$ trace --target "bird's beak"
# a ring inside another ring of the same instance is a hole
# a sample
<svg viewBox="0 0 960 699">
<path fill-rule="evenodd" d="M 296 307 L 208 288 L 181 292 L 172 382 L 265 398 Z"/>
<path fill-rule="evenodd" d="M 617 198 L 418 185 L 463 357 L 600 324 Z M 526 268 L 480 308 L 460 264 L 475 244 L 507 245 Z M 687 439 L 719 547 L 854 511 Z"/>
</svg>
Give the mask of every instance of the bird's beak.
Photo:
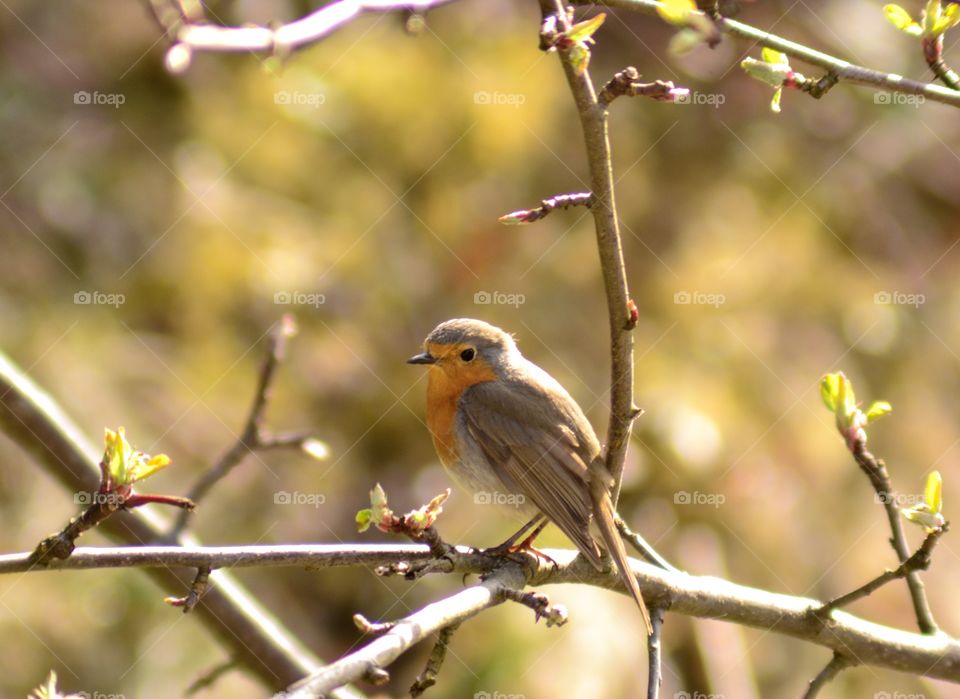
<svg viewBox="0 0 960 699">
<path fill-rule="evenodd" d="M 428 352 L 423 352 L 409 358 L 407 361 L 408 364 L 435 364 L 438 359 Z"/>
</svg>

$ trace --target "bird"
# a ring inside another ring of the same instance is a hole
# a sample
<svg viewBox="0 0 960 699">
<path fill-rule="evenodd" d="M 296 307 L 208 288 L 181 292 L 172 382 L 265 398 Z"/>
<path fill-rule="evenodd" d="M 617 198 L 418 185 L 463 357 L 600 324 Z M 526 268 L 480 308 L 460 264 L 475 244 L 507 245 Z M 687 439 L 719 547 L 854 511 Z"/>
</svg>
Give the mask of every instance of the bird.
<svg viewBox="0 0 960 699">
<path fill-rule="evenodd" d="M 595 569 L 607 570 L 607 552 L 613 560 L 622 580 L 640 611 L 649 636 L 653 634 L 649 613 L 630 565 L 623 541 L 617 530 L 611 492 L 615 482 L 605 464 L 599 439 L 579 405 L 555 378 L 522 355 L 513 337 L 500 328 L 478 319 L 456 318 L 438 324 L 425 339 L 422 352 L 410 357 L 406 363 L 429 366 L 426 402 L 426 423 L 441 462 L 456 483 L 473 494 L 476 502 L 499 502 L 516 507 L 517 513 L 531 520 L 495 551 L 527 549 L 549 521 L 557 525 Z M 513 543 L 533 527 L 532 534 L 517 547 Z"/>
</svg>

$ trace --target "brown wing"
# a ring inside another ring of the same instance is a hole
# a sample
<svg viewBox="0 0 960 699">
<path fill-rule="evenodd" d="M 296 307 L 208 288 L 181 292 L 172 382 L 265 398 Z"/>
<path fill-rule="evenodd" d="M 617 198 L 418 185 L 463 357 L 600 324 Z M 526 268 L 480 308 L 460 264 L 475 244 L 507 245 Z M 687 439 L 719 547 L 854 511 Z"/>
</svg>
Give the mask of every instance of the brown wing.
<svg viewBox="0 0 960 699">
<path fill-rule="evenodd" d="M 516 382 L 498 381 L 474 385 L 463 394 L 460 404 L 464 428 L 484 453 L 498 475 L 507 486 L 521 493 L 562 530 L 596 568 L 603 569 L 602 554 L 589 532 L 592 506 L 588 463 L 599 449 L 595 436 L 579 408 L 565 392 L 555 393 L 543 387 Z"/>
</svg>

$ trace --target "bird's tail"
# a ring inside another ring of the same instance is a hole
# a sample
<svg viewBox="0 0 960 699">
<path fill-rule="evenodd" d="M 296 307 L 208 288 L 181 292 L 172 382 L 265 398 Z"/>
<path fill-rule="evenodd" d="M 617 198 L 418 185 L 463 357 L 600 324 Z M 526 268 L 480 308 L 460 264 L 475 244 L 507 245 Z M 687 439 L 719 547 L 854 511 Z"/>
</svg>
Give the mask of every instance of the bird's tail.
<svg viewBox="0 0 960 699">
<path fill-rule="evenodd" d="M 631 570 L 626 550 L 622 539 L 615 526 L 615 513 L 608 490 L 602 479 L 594 476 L 591 485 L 591 494 L 594 506 L 594 518 L 604 541 L 607 549 L 615 563 L 621 578 L 637 604 L 644 621 L 649 636 L 653 634 L 649 612 L 641 594 L 636 578 Z"/>
</svg>

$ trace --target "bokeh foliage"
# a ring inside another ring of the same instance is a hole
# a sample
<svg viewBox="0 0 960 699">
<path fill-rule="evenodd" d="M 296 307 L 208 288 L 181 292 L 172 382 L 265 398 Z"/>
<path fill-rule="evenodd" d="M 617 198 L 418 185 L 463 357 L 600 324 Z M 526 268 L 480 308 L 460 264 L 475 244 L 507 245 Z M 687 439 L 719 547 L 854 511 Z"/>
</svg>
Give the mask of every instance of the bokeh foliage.
<svg viewBox="0 0 960 699">
<path fill-rule="evenodd" d="M 314 428 L 332 451 L 326 464 L 287 452 L 247 460 L 196 512 L 192 524 L 209 544 L 358 541 L 353 518 L 378 480 L 401 512 L 421 504 L 448 485 L 422 423 L 424 375 L 403 363 L 437 321 L 456 316 L 479 316 L 516 333 L 523 351 L 565 383 L 602 434 L 607 419 L 608 337 L 592 224 L 583 210 L 559 211 L 531 227 L 500 227 L 496 217 L 558 193 L 585 189 L 586 169 L 578 125 L 557 59 L 538 51 L 536 3 L 462 2 L 430 14 L 425 31 L 409 37 L 399 16 L 367 17 L 281 64 L 250 56 L 199 56 L 185 76 L 171 78 L 161 68 L 165 43 L 142 3 L 14 2 L 4 10 L 0 159 L 0 336 L 5 350 L 56 396 L 90 436 L 123 423 L 140 448 L 174 460 L 150 485 L 177 494 L 236 437 L 248 408 L 264 334 L 284 311 L 295 313 L 301 329 L 280 372 L 267 420 L 276 429 Z M 691 105 L 621 100 L 614 105 L 611 130 L 629 280 L 642 317 L 636 332 L 637 402 L 644 408 L 630 453 L 621 512 L 670 559 L 690 570 L 790 593 L 829 597 L 860 584 L 894 562 L 882 513 L 819 403 L 818 379 L 841 368 L 865 397 L 890 400 L 897 412 L 871 429 L 871 449 L 887 460 L 897 488 L 919 494 L 929 470 L 943 472 L 945 516 L 960 494 L 952 468 L 960 439 L 958 243 L 958 124 L 955 111 L 840 85 L 819 102 L 790 91 L 779 116 L 769 113 L 769 92 L 736 67 L 749 47 L 729 41 L 676 61 L 665 52 L 673 30 L 655 18 L 612 12 L 597 36 L 591 70 L 599 82 L 631 63 L 649 79 L 671 79 L 695 91 Z M 160 593 L 134 570 L 0 578 L 0 694 L 22 695 L 56 668 L 63 688 L 141 696 L 173 696 L 224 657 L 195 621 L 163 606 Z M 629 696 L 643 676 L 641 635 L 628 599 L 592 590 L 556 587 L 548 592 L 570 606 L 572 624 L 547 631 L 520 608 L 501 607 L 462 627 L 434 695 Z M 755 630 L 669 617 L 664 693 L 697 689 L 737 697 L 795 696 L 828 657 L 825 651 Z M 459 580 L 383 581 L 362 570 L 327 573 L 267 570 L 240 576 L 321 655 L 331 659 L 359 640 L 350 615 L 389 619 L 459 586 Z M 919 49 L 887 24 L 879 2 L 747 3 L 739 18 L 869 66 L 928 78 Z M 0 518 L 4 551 L 27 551 L 75 513 L 73 499 L 0 438 Z M 446 539 L 483 546 L 503 539 L 513 524 L 456 490 L 439 523 Z M 837 681 L 838 697 L 900 691 L 959 697 L 955 688 L 882 671 L 853 670 Z M 948 632 L 960 629 L 953 591 L 960 563 L 948 534 L 926 579 L 934 613 Z M 226 22 L 290 19 L 309 9 L 303 2 L 216 3 L 213 10 Z M 883 623 L 914 627 L 906 590 L 892 584 L 853 609 Z M 390 694 L 401 693 L 420 669 L 426 647 L 395 666 Z M 204 696 L 253 695 L 253 682 L 235 672 Z M 319 507 L 274 504 L 278 491 L 324 495 Z M 74 103 L 79 91 L 123 96 L 123 105 Z M 76 304 L 76 293 L 123 295 L 123 304 Z M 512 295 L 517 304 L 476 304 L 482 292 Z M 277 304 L 286 294 L 318 304 Z M 555 531 L 543 543 L 564 544 Z"/>
</svg>

